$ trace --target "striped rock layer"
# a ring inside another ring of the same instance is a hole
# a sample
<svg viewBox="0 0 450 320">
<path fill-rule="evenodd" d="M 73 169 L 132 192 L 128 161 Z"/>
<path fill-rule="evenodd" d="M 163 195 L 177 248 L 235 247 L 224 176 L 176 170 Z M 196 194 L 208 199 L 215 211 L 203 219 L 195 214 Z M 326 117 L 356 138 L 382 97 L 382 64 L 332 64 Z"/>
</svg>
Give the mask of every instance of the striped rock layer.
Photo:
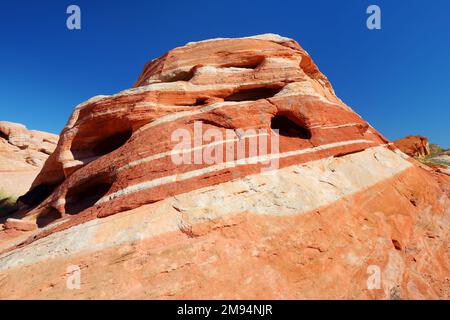
<svg viewBox="0 0 450 320">
<path fill-rule="evenodd" d="M 3 230 L 0 260 L 1 273 L 0 297 L 87 298 L 449 298 L 448 242 L 450 178 L 422 166 L 400 151 L 336 96 L 331 85 L 304 50 L 293 40 L 270 34 L 238 39 L 216 39 L 193 43 L 172 50 L 147 64 L 133 87 L 112 96 L 97 96 L 76 107 L 61 135 L 57 148 L 47 161 L 28 194 L 30 210 L 10 223 L 36 223 L 36 230 L 11 234 L 11 230 Z M 68 267 L 76 265 L 81 269 L 81 287 L 75 291 L 67 288 Z M 250 143 L 276 137 L 277 146 L 258 144 L 256 154 L 251 152 Z M 189 139 L 180 151 L 174 132 L 190 132 Z M 214 155 L 228 154 L 213 161 L 204 160 L 207 153 Z M 221 134 L 208 139 L 198 135 L 209 131 Z M 173 160 L 173 154 L 192 160 L 179 163 Z M 241 154 L 237 151 L 242 144 L 248 147 Z"/>
</svg>

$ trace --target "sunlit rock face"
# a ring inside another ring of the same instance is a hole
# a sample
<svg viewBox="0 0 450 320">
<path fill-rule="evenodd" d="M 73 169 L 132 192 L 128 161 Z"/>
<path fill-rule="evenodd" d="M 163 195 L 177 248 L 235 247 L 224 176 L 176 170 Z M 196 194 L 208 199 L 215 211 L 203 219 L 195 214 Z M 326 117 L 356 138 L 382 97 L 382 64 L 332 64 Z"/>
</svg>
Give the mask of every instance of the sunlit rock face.
<svg viewBox="0 0 450 320">
<path fill-rule="evenodd" d="M 47 159 L 54 150 L 58 140 L 58 136 L 47 132 L 33 130 L 29 130 L 21 124 L 4 121 L 0 121 L 0 195 L 15 198 L 26 193 Z"/>
<path fill-rule="evenodd" d="M 307 54 L 295 41 L 276 36 L 261 36 L 252 38 L 213 40 L 190 44 L 173 50 L 146 65 L 134 87 L 112 96 L 95 97 L 76 108 L 63 132 L 57 149 L 33 184 L 33 189 L 43 185 L 52 186 L 55 190 L 51 197 L 44 201 L 36 212 L 52 207 L 62 214 L 81 214 L 85 216 L 105 216 L 182 193 L 244 177 L 261 171 L 262 164 L 240 164 L 224 168 L 219 163 L 239 160 L 237 156 L 212 163 L 175 163 L 169 153 L 180 143 L 171 138 L 175 130 L 186 129 L 194 136 L 195 124 L 201 124 L 202 134 L 209 129 L 221 130 L 224 141 L 232 130 L 230 139 L 239 140 L 237 130 L 254 129 L 257 133 L 279 128 L 279 168 L 332 156 L 361 151 L 370 147 L 386 144 L 386 140 L 336 97 L 328 80 L 318 69 Z M 83 204 L 79 198 L 88 199 L 87 193 L 94 198 Z M 289 134 L 290 130 L 298 133 Z"/>
<path fill-rule="evenodd" d="M 12 233 L 4 232 L 0 268 L 9 278 L 0 288 L 0 296 L 44 297 L 125 298 L 438 298 L 448 296 L 448 262 L 446 258 L 449 218 L 449 177 L 426 168 L 407 157 L 337 97 L 327 79 L 296 41 L 270 34 L 239 39 L 215 39 L 189 44 L 174 49 L 147 64 L 133 87 L 111 96 L 97 96 L 76 107 L 61 135 L 57 148 L 47 161 L 27 195 L 33 202 L 21 217 L 26 229 L 35 222 L 37 230 Z M 81 289 L 75 293 L 66 289 L 65 271 L 69 262 L 88 267 Z M 20 273 L 22 278 L 21 287 L 13 281 Z M 42 291 L 48 281 L 54 284 Z M 35 272 L 43 276 L 29 278 Z"/>
<path fill-rule="evenodd" d="M 429 143 L 427 138 L 423 136 L 408 136 L 394 141 L 395 146 L 399 148 L 403 152 L 407 154 L 412 157 L 421 158 L 425 157 L 430 155 L 430 148 Z"/>
</svg>

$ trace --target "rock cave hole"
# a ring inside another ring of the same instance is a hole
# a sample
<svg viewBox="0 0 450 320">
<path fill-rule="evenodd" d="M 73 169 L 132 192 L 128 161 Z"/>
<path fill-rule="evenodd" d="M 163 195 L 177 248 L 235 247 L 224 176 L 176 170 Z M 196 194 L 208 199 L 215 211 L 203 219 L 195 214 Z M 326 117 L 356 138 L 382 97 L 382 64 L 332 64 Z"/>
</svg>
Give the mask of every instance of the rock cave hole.
<svg viewBox="0 0 450 320">
<path fill-rule="evenodd" d="M 224 98 L 225 101 L 233 101 L 237 102 L 242 101 L 255 101 L 261 99 L 266 99 L 272 97 L 282 90 L 282 88 L 260 87 L 261 88 L 246 89 L 242 89 L 238 90 L 232 94 Z"/>
<path fill-rule="evenodd" d="M 188 71 L 181 71 L 177 73 L 174 75 L 163 77 L 163 79 L 160 79 L 164 82 L 169 82 L 186 81 L 190 81 L 194 76 L 194 70 L 192 69 Z"/>
<path fill-rule="evenodd" d="M 395 249 L 398 250 L 402 250 L 402 248 L 401 244 L 398 240 L 392 239 L 392 243 L 393 243 Z"/>
<path fill-rule="evenodd" d="M 21 196 L 17 199 L 17 202 L 23 203 L 29 207 L 33 207 L 37 205 L 47 198 L 47 197 L 51 195 L 58 185 L 59 184 L 48 184 L 44 183 L 39 185 L 28 191 L 25 195 Z"/>
<path fill-rule="evenodd" d="M 66 199 L 65 210 L 66 214 L 74 215 L 79 213 L 86 209 L 91 207 L 100 199 L 107 194 L 110 189 L 112 185 L 112 181 L 105 175 L 98 175 L 80 184 L 69 189 L 66 195 Z"/>
<path fill-rule="evenodd" d="M 117 149 L 126 143 L 131 136 L 132 135 L 132 131 L 130 130 L 126 130 L 128 131 L 124 131 L 113 134 L 98 142 L 92 147 L 92 150 L 95 155 L 104 155 L 109 153 Z"/>
<path fill-rule="evenodd" d="M 4 133 L 5 132 L 0 131 L 0 138 L 2 138 L 7 141 L 8 141 L 9 137 L 9 136 Z"/>
<path fill-rule="evenodd" d="M 129 139 L 133 133 L 131 129 L 126 130 L 122 131 L 108 135 L 105 137 L 100 137 L 100 139 L 84 144 L 77 143 L 75 139 L 72 143 L 71 151 L 74 157 L 74 159 L 79 160 L 91 158 L 97 158 L 101 156 L 105 155 L 119 148 L 125 144 Z"/>
<path fill-rule="evenodd" d="M 192 105 L 195 106 L 202 106 L 207 104 L 207 98 L 197 98 L 194 104 Z"/>
<path fill-rule="evenodd" d="M 297 123 L 293 121 L 287 116 L 283 114 L 278 114 L 273 117 L 271 121 L 271 129 L 275 129 L 279 130 L 279 135 L 287 137 L 294 137 L 304 139 L 311 139 L 311 133 L 309 129 L 304 126 Z"/>
<path fill-rule="evenodd" d="M 221 66 L 221 68 L 236 68 L 251 69 L 255 69 L 264 61 L 265 57 L 263 56 L 251 56 L 246 59 L 240 60 L 233 63 L 226 64 Z"/>
<path fill-rule="evenodd" d="M 42 228 L 61 218 L 61 214 L 58 210 L 53 207 L 50 207 L 50 208 L 46 210 L 39 215 L 36 220 L 36 223 L 39 228 Z"/>
</svg>

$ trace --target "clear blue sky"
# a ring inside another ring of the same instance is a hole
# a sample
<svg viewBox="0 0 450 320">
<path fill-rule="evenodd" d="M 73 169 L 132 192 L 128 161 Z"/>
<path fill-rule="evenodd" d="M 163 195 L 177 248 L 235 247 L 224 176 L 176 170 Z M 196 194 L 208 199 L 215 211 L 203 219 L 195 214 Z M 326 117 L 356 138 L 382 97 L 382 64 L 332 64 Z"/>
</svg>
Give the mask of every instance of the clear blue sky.
<svg viewBox="0 0 450 320">
<path fill-rule="evenodd" d="M 145 62 L 187 42 L 217 37 L 237 37 L 271 32 L 294 38 L 308 51 L 320 68 L 330 79 L 338 96 L 387 137 L 394 139 L 410 134 L 422 134 L 445 147 L 450 148 L 449 120 L 450 115 L 450 0 L 415 1 L 397 0 L 382 1 L 346 0 L 339 1 L 311 0 L 274 1 L 218 0 L 196 1 L 84 1 L 43 1 L 2 2 L 0 12 L 0 119 L 23 123 L 30 128 L 59 133 L 76 104 L 98 94 L 111 94 L 130 87 L 138 76 Z M 66 28 L 66 7 L 71 4 L 80 5 L 82 13 L 82 30 L 72 32 Z M 380 5 L 382 12 L 382 30 L 369 31 L 366 27 L 366 7 L 371 4 Z"/>
</svg>

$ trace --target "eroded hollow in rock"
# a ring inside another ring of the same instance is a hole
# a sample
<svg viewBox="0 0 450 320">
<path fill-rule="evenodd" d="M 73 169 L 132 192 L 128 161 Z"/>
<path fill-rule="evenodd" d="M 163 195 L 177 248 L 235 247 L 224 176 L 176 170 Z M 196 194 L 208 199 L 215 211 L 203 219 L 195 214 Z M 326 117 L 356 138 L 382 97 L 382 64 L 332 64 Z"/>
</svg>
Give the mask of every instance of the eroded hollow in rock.
<svg viewBox="0 0 450 320">
<path fill-rule="evenodd" d="M 46 183 L 38 185 L 29 191 L 24 195 L 19 197 L 17 201 L 19 203 L 21 203 L 27 205 L 28 207 L 32 207 L 37 205 L 47 198 L 56 188 L 59 184 L 44 184 Z"/>
<path fill-rule="evenodd" d="M 92 206 L 100 199 L 107 194 L 110 189 L 112 185 L 112 180 L 106 175 L 103 174 L 92 177 L 88 181 L 84 181 L 77 185 L 69 189 L 66 195 L 66 199 L 65 210 L 66 214 L 77 214 L 86 209 Z"/>
<path fill-rule="evenodd" d="M 365 150 L 364 148 L 358 148 L 360 149 L 345 151 L 339 152 L 333 155 L 334 158 L 338 158 L 354 154 L 358 153 Z"/>
<path fill-rule="evenodd" d="M 2 138 L 7 141 L 8 141 L 9 137 L 9 136 L 4 133 L 5 132 L 0 131 L 0 138 Z"/>
<path fill-rule="evenodd" d="M 197 98 L 194 104 L 192 105 L 195 106 L 202 106 L 207 104 L 207 98 Z"/>
<path fill-rule="evenodd" d="M 166 82 L 188 81 L 190 81 L 194 76 L 194 70 L 192 69 L 189 71 L 181 71 L 173 75 L 172 75 L 161 77 L 161 81 Z"/>
<path fill-rule="evenodd" d="M 119 148 L 127 142 L 132 135 L 132 129 L 127 129 L 105 136 L 99 135 L 94 139 L 86 139 L 86 141 L 81 141 L 83 137 L 76 137 L 72 143 L 71 151 L 73 155 L 75 160 L 80 160 L 90 158 L 96 158 L 107 154 Z"/>
<path fill-rule="evenodd" d="M 304 139 L 311 139 L 311 131 L 304 126 L 297 123 L 291 120 L 287 115 L 279 114 L 273 117 L 271 121 L 271 129 L 275 129 L 279 130 L 279 136 L 294 137 Z"/>
<path fill-rule="evenodd" d="M 402 250 L 402 246 L 400 242 L 398 240 L 394 239 L 392 239 L 392 242 L 395 249 L 400 251 Z"/>
<path fill-rule="evenodd" d="M 119 132 L 109 136 L 99 141 L 95 144 L 94 144 L 92 148 L 92 152 L 96 155 L 104 155 L 109 153 L 117 149 L 126 143 L 131 136 L 132 135 L 132 131 L 130 130 L 126 130 L 128 131 Z"/>
<path fill-rule="evenodd" d="M 58 219 L 61 218 L 61 213 L 56 209 L 52 207 L 51 207 L 40 214 L 39 215 L 36 220 L 36 223 L 39 228 L 42 228 L 48 225 Z"/>
<path fill-rule="evenodd" d="M 241 89 L 235 92 L 227 97 L 224 98 L 225 101 L 255 101 L 261 99 L 266 99 L 272 97 L 276 94 L 281 91 L 282 88 L 262 87 L 258 88 L 248 89 Z"/>
<path fill-rule="evenodd" d="M 246 57 L 246 59 L 242 59 L 242 58 L 232 63 L 225 64 L 220 66 L 220 67 L 225 68 L 240 68 L 251 69 L 255 69 L 264 61 L 265 57 L 263 56 L 248 56 L 250 57 Z"/>
</svg>

